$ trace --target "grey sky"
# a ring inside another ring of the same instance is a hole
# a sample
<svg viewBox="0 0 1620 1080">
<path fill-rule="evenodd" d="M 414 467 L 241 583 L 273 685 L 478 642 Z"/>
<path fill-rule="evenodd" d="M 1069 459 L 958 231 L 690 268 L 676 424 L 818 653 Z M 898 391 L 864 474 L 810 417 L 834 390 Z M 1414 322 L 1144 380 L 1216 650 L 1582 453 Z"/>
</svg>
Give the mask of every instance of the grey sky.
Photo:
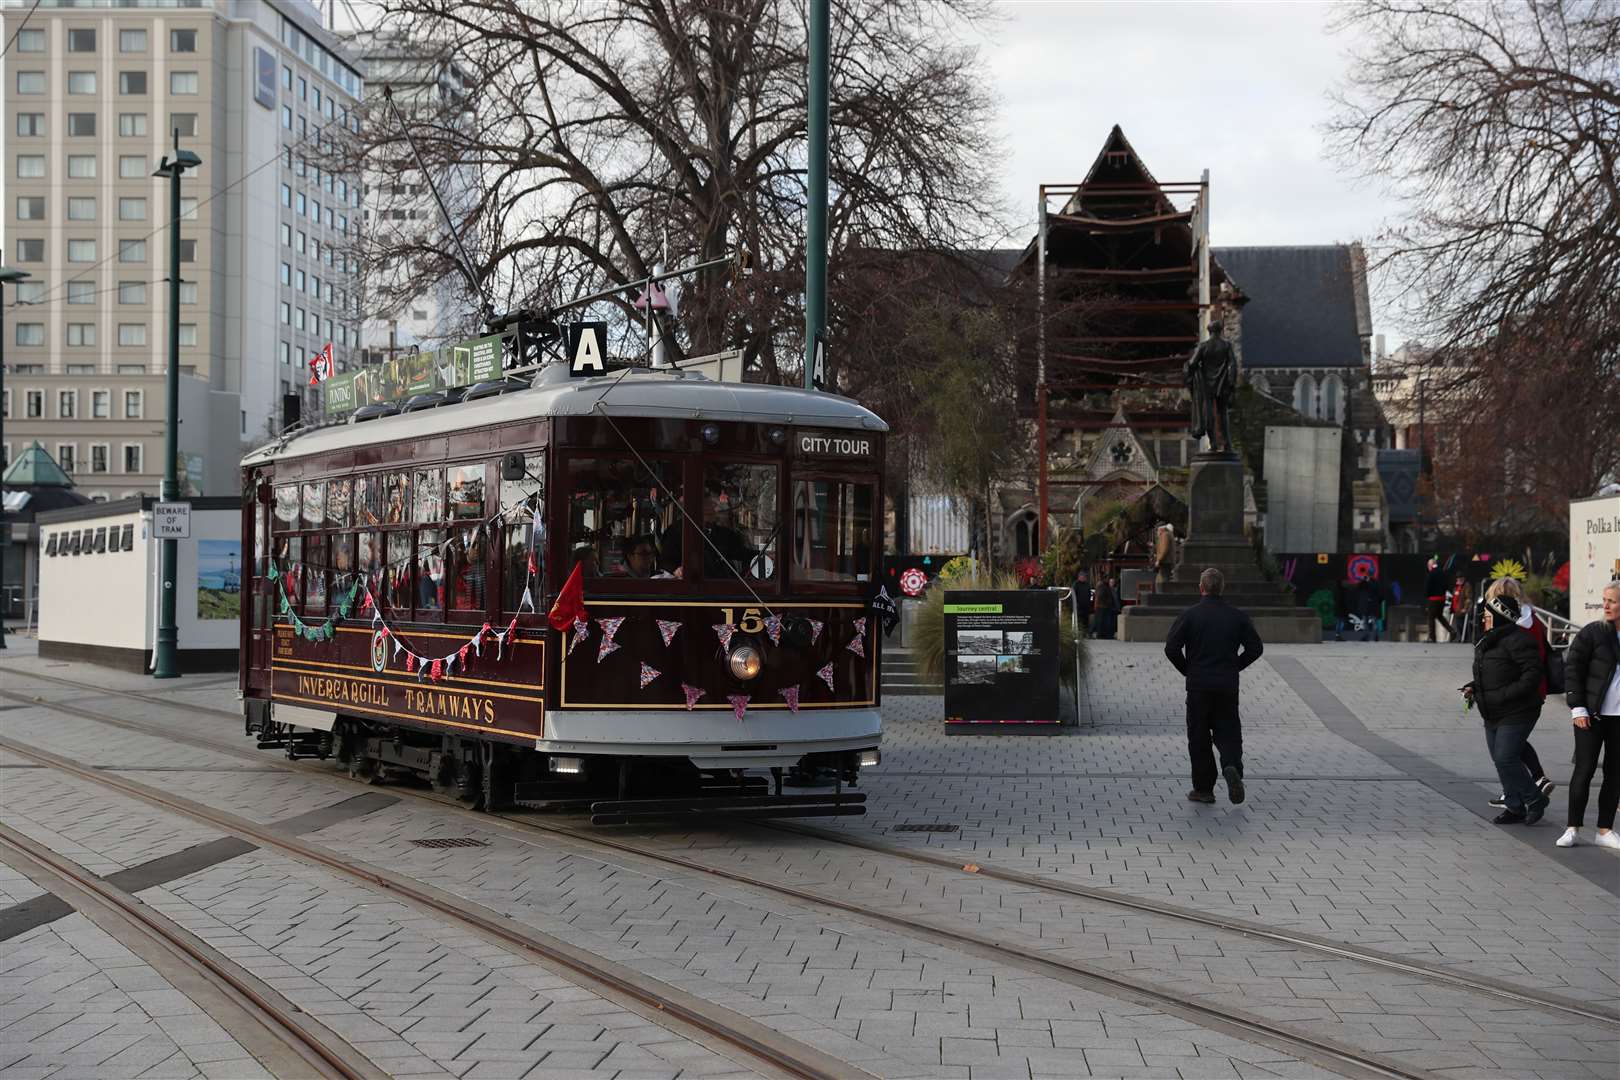
<svg viewBox="0 0 1620 1080">
<path fill-rule="evenodd" d="M 1003 20 L 989 27 L 980 42 L 999 99 L 1001 136 L 1006 150 L 1003 189 L 1020 222 L 1032 222 L 1039 184 L 1080 182 L 1113 123 L 1118 123 L 1159 181 L 1195 181 L 1205 167 L 1211 171 L 1212 240 L 1216 245 L 1300 244 L 1370 241 L 1399 208 L 1377 189 L 1357 182 L 1323 156 L 1319 127 L 1330 109 L 1325 95 L 1346 69 L 1347 37 L 1327 33 L 1330 6 L 1302 3 L 1096 3 L 1011 0 L 999 5 Z M 1387 334 L 1390 349 L 1403 337 L 1382 311 L 1375 311 L 1375 332 Z M 1013 238 L 1021 244 L 1033 233 L 1033 227 Z"/>
</svg>

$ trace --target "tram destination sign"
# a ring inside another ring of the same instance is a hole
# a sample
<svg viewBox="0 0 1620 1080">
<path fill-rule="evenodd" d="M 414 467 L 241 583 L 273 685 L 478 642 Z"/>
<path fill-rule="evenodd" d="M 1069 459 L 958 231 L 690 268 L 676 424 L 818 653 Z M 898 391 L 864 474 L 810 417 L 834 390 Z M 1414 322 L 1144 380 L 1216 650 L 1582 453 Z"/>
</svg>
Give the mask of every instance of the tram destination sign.
<svg viewBox="0 0 1620 1080">
<path fill-rule="evenodd" d="M 861 432 L 804 430 L 797 433 L 795 444 L 797 456 L 801 458 L 818 459 L 842 459 L 865 460 L 873 458 L 877 451 L 877 440 L 873 435 Z"/>
</svg>

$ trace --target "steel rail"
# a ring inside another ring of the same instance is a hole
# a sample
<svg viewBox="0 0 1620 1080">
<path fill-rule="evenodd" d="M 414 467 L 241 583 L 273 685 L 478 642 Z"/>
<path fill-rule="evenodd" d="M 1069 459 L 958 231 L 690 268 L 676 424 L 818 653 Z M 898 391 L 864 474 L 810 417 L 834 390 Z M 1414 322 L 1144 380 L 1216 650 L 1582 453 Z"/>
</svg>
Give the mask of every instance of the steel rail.
<svg viewBox="0 0 1620 1080">
<path fill-rule="evenodd" d="M 0 848 L 18 862 L 43 868 L 109 907 L 126 922 L 178 958 L 304 1061 L 344 1080 L 372 1080 L 384 1074 L 380 1068 L 364 1070 L 351 1064 L 346 1055 L 329 1045 L 325 1039 L 264 994 L 238 972 L 234 963 L 217 959 L 135 897 L 100 878 L 83 867 L 5 825 L 0 825 Z"/>
<path fill-rule="evenodd" d="M 366 885 L 386 890 L 420 907 L 524 951 L 662 1015 L 669 1016 L 784 1073 L 809 1080 L 838 1080 L 871 1074 L 723 1006 L 716 1005 L 539 931 L 523 928 L 508 917 L 490 917 L 462 905 L 472 903 L 390 871 L 349 860 L 323 846 L 280 834 L 274 829 L 144 784 L 99 770 L 5 736 L 0 736 L 0 748 L 45 766 L 319 866 Z"/>
<path fill-rule="evenodd" d="M 1189 923 L 1388 970 L 1529 1007 L 1566 1014 L 1620 1028 L 1620 1012 L 1563 997 L 1529 992 L 1506 982 L 1340 943 L 1295 931 L 1281 930 L 1238 918 L 1215 915 L 1144 898 L 1139 898 L 976 862 L 972 874 L 1031 889 L 1089 900 L 1096 903 Z M 106 716 L 92 711 L 0 690 L 0 696 L 80 715 L 87 719 L 253 761 L 264 761 L 263 753 L 240 746 L 167 730 L 161 726 Z M 962 860 L 915 851 L 800 824 L 750 822 L 756 826 L 937 867 L 965 872 Z M 604 834 L 580 832 L 523 816 L 491 815 L 524 827 L 571 836 L 585 843 L 599 843 L 664 861 L 679 860 L 687 868 L 727 876 L 730 872 L 616 841 Z M 234 714 L 188 703 L 173 703 L 151 696 L 131 694 L 156 704 L 238 719 Z M 281 767 L 344 779 L 343 773 L 311 763 L 278 762 Z M 28 672 L 19 674 L 76 688 L 108 691 L 106 687 Z M 455 801 L 434 797 L 427 801 L 460 807 Z M 399 789 L 404 794 L 428 799 L 424 792 Z M 775 883 L 765 882 L 764 887 L 776 889 Z"/>
</svg>

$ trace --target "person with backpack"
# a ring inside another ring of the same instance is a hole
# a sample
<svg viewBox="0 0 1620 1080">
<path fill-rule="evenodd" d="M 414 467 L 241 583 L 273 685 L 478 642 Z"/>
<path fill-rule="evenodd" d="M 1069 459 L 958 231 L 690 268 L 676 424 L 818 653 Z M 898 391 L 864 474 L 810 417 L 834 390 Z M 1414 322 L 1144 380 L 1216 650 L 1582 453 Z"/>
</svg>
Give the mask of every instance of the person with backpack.
<svg viewBox="0 0 1620 1080">
<path fill-rule="evenodd" d="M 1486 599 L 1503 595 L 1511 596 L 1520 607 L 1520 613 L 1515 625 L 1535 639 L 1542 675 L 1537 689 L 1543 702 L 1550 691 L 1551 669 L 1556 655 L 1548 644 L 1545 628 L 1536 618 L 1520 583 L 1514 578 L 1502 578 L 1491 583 L 1486 593 Z M 1520 754 L 1521 760 L 1530 771 L 1537 789 L 1549 798 L 1556 786 L 1546 775 L 1537 753 L 1527 737 Z M 1505 792 L 1490 800 L 1490 805 L 1499 808 L 1507 806 Z"/>
<path fill-rule="evenodd" d="M 1620 699 L 1620 581 L 1611 581 L 1602 593 L 1603 618 L 1585 626 L 1570 645 L 1565 663 L 1566 699 L 1573 714 L 1576 760 L 1569 787 L 1567 828 L 1555 843 L 1560 847 L 1576 846 L 1583 821 L 1590 784 L 1601 756 L 1604 776 L 1598 798 L 1597 829 L 1594 842 L 1603 847 L 1620 850 L 1620 836 L 1613 827 L 1620 802 Z"/>
<path fill-rule="evenodd" d="M 1460 689 L 1467 707 L 1478 705 L 1491 756 L 1502 784 L 1505 806 L 1493 820 L 1494 825 L 1535 824 L 1543 815 L 1551 800 L 1537 789 L 1531 772 L 1521 759 L 1522 748 L 1539 716 L 1543 702 L 1539 687 L 1543 676 L 1542 663 L 1533 638 L 1517 625 L 1521 607 L 1513 597 L 1502 592 L 1485 600 L 1484 633 L 1474 649 L 1473 680 Z"/>
</svg>

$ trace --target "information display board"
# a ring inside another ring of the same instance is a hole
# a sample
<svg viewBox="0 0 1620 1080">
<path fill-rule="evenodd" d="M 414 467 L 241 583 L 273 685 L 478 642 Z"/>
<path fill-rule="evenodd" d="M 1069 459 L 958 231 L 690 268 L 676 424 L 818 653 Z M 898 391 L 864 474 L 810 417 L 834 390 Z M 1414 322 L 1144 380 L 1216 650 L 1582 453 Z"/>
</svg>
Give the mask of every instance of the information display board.
<svg viewBox="0 0 1620 1080">
<path fill-rule="evenodd" d="M 1059 684 L 1060 652 L 1058 594 L 1047 590 L 995 591 L 947 590 L 943 603 L 945 660 L 944 712 L 947 734 L 1050 734 L 1060 729 Z"/>
<path fill-rule="evenodd" d="M 434 351 L 405 351 L 381 364 L 333 376 L 323 382 L 325 412 L 330 417 L 349 412 L 363 405 L 402 402 L 411 396 L 452 387 L 463 387 L 500 378 L 508 359 L 505 340 L 499 335 L 487 335 Z"/>
</svg>

